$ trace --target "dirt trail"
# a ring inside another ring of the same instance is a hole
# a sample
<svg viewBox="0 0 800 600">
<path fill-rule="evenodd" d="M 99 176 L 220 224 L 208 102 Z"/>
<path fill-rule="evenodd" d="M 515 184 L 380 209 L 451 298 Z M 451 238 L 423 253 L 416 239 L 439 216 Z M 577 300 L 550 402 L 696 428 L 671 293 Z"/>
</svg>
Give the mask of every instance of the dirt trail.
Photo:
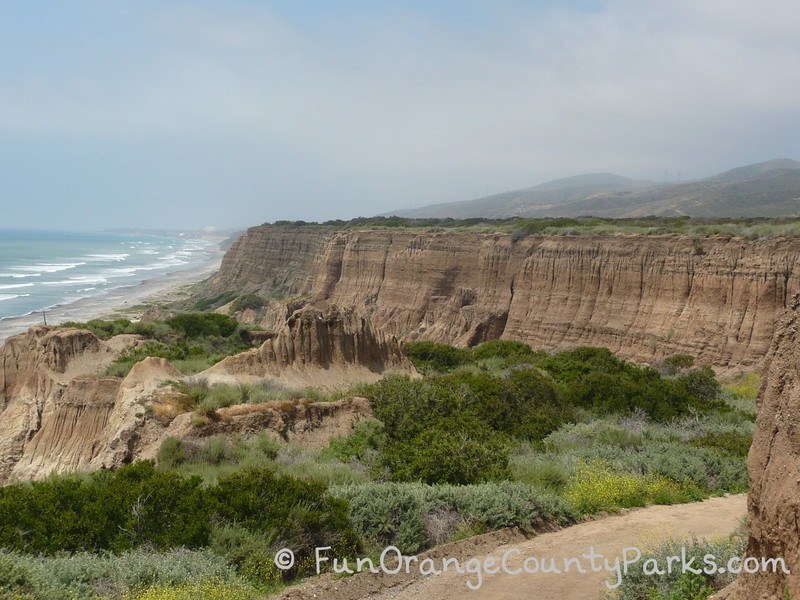
<svg viewBox="0 0 800 600">
<path fill-rule="evenodd" d="M 500 545 L 487 545 L 470 553 L 473 557 L 494 556 L 499 566 L 504 554 L 511 548 L 519 549 L 521 557 L 554 558 L 557 565 L 563 565 L 564 558 L 579 557 L 593 547 L 596 552 L 612 558 L 621 554 L 623 548 L 636 546 L 643 551 L 671 538 L 689 539 L 693 536 L 709 538 L 725 536 L 733 532 L 746 512 L 746 495 L 742 494 L 682 505 L 650 507 L 575 525 L 555 532 L 542 534 L 533 538 Z M 333 600 L 508 600 L 532 599 L 578 600 L 599 598 L 606 587 L 607 572 L 579 574 L 573 566 L 569 574 L 521 574 L 513 576 L 502 573 L 484 576 L 480 590 L 472 591 L 466 586 L 467 575 L 449 572 L 442 575 L 407 579 L 363 574 L 343 580 L 307 584 L 294 589 L 286 598 L 322 598 Z M 521 567 L 521 559 L 511 559 L 508 564 L 512 568 Z"/>
</svg>

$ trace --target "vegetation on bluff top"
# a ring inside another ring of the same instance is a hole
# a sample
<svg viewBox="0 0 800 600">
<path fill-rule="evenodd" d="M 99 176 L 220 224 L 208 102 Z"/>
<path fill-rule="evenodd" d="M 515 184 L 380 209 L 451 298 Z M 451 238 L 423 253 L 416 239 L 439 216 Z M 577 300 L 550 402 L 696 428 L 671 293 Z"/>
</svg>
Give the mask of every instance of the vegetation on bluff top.
<svg viewBox="0 0 800 600">
<path fill-rule="evenodd" d="M 417 229 L 431 231 L 471 231 L 477 233 L 503 232 L 512 234 L 516 241 L 528 235 L 592 235 L 632 234 L 645 235 L 677 234 L 697 237 L 716 235 L 754 239 L 773 237 L 800 237 L 800 219 L 792 217 L 769 218 L 765 217 L 737 218 L 692 218 L 688 216 L 672 217 L 649 216 L 634 218 L 608 218 L 587 216 L 571 217 L 526 218 L 518 217 L 497 219 L 483 218 L 417 218 L 390 216 L 386 217 L 361 217 L 349 220 L 333 220 L 320 223 L 300 221 L 277 221 L 263 225 L 282 229 L 299 230 L 358 230 L 381 229 Z"/>
<path fill-rule="evenodd" d="M 76 327 L 90 330 L 101 339 L 106 340 L 119 334 L 135 334 L 143 337 L 147 343 L 135 346 L 121 353 L 106 371 L 106 375 L 126 376 L 134 364 L 148 357 L 164 358 L 185 374 L 195 374 L 215 364 L 227 356 L 239 353 L 252 347 L 251 332 L 258 327 L 241 324 L 229 316 L 216 313 L 183 313 L 164 321 L 160 320 L 132 322 L 126 319 L 108 320 L 95 319 L 84 323 L 66 322 L 60 327 Z"/>
</svg>

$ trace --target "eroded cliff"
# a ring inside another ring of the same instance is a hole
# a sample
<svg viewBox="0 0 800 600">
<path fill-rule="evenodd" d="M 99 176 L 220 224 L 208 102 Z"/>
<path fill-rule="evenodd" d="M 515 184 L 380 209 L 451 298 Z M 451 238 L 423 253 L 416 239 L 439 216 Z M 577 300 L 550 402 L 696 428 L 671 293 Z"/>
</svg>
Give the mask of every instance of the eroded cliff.
<svg viewBox="0 0 800 600">
<path fill-rule="evenodd" d="M 749 536 L 746 555 L 758 559 L 783 557 L 791 574 L 768 572 L 740 575 L 732 597 L 738 600 L 800 598 L 800 370 L 800 296 L 795 295 L 787 312 L 782 318 L 768 357 L 768 368 L 759 395 L 755 435 L 748 457 L 749 480 L 748 511 Z"/>
<path fill-rule="evenodd" d="M 320 387 L 333 387 L 378 379 L 384 372 L 392 370 L 414 373 L 413 367 L 403 354 L 398 343 L 394 337 L 375 330 L 368 319 L 352 310 L 344 310 L 332 307 L 326 311 L 307 306 L 292 314 L 277 334 L 257 348 L 227 358 L 199 375 L 211 381 L 240 380 L 244 378 L 269 379 L 290 387 L 313 385 Z"/>
<path fill-rule="evenodd" d="M 87 330 L 38 327 L 11 338 L 0 348 L 0 483 L 41 478 L 52 472 L 90 470 L 116 467 L 140 458 L 154 458 L 163 440 L 170 435 L 193 438 L 220 433 L 267 431 L 282 439 L 305 443 L 347 432 L 358 419 L 370 413 L 368 402 L 349 400 L 321 405 L 301 403 L 283 407 L 283 403 L 233 407 L 219 412 L 203 428 L 194 426 L 191 411 L 168 382 L 185 380 L 184 375 L 163 359 L 150 357 L 134 365 L 126 378 L 99 376 L 125 346 L 137 342 L 139 336 L 119 336 L 105 343 Z M 350 311 L 333 308 L 323 312 L 310 306 L 295 312 L 275 335 L 262 332 L 266 338 L 260 348 L 231 357 L 196 377 L 213 383 L 268 379 L 289 386 L 333 387 L 377 379 L 386 369 L 415 372 L 393 337 L 374 331 L 367 318 Z"/>
<path fill-rule="evenodd" d="M 228 250 L 219 272 L 206 284 L 204 294 L 233 290 L 258 293 L 265 297 L 351 307 L 369 315 L 374 328 L 407 339 L 425 339 L 468 345 L 494 338 L 524 340 L 538 347 L 557 349 L 582 345 L 604 346 L 625 357 L 646 360 L 678 352 L 690 353 L 719 367 L 749 367 L 761 364 L 775 331 L 775 323 L 792 291 L 800 289 L 800 239 L 749 240 L 713 236 L 699 241 L 683 236 L 528 236 L 518 240 L 514 235 L 404 230 L 341 231 L 310 227 L 295 229 L 263 225 L 249 230 Z M 260 311 L 247 311 L 242 317 L 271 327 L 285 315 L 286 307 L 274 301 Z"/>
</svg>

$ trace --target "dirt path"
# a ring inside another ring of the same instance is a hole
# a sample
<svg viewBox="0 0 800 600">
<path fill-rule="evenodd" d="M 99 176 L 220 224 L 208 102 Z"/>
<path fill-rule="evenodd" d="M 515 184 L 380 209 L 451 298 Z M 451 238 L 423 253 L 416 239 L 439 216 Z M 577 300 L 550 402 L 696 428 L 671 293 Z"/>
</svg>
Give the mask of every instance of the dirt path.
<svg viewBox="0 0 800 600">
<path fill-rule="evenodd" d="M 577 558 L 594 548 L 595 553 L 611 558 L 621 555 L 623 548 L 636 546 L 643 551 L 671 538 L 688 539 L 693 536 L 709 538 L 725 536 L 732 532 L 746 512 L 746 495 L 742 494 L 677 506 L 654 506 L 572 526 L 555 532 L 542 534 L 533 538 L 471 548 L 467 556 L 481 558 L 492 555 L 500 566 L 503 555 L 512 550 L 508 564 L 511 569 L 522 567 L 522 558 L 555 559 L 555 564 L 563 566 L 565 558 Z M 606 588 L 605 581 L 609 574 L 604 571 L 598 573 L 590 571 L 588 559 L 583 559 L 588 573 L 580 574 L 574 566 L 568 574 L 540 573 L 511 575 L 501 572 L 494 575 L 484 575 L 480 589 L 472 592 L 466 585 L 467 580 L 476 581 L 475 576 L 450 571 L 438 576 L 408 578 L 364 573 L 343 580 L 310 582 L 292 590 L 283 597 L 294 599 L 317 598 L 331 600 L 497 600 L 542 599 L 569 600 L 598 599 Z M 518 556 L 512 548 L 520 550 Z"/>
</svg>

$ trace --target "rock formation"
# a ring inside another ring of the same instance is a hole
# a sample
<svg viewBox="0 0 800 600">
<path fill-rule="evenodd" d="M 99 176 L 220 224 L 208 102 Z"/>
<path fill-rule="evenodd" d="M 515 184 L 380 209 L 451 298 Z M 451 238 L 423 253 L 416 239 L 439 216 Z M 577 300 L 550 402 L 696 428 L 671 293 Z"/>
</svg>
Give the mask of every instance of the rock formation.
<svg viewBox="0 0 800 600">
<path fill-rule="evenodd" d="M 292 314 L 279 333 L 268 339 L 258 348 L 227 358 L 199 375 L 211 381 L 240 380 L 249 378 L 262 379 L 266 378 L 291 387 L 310 385 L 333 387 L 378 379 L 384 372 L 393 370 L 413 372 L 413 368 L 402 352 L 398 343 L 393 337 L 374 330 L 368 319 L 353 311 L 331 307 L 325 312 L 309 305 Z"/>
<path fill-rule="evenodd" d="M 522 340 L 541 348 L 559 349 L 581 345 L 604 346 L 625 357 L 647 360 L 675 353 L 688 353 L 718 367 L 757 367 L 764 358 L 775 331 L 775 323 L 793 291 L 800 291 L 800 239 L 767 239 L 755 241 L 720 236 L 703 238 L 701 242 L 680 235 L 642 235 L 528 236 L 411 230 L 342 231 L 321 227 L 291 228 L 263 226 L 249 229 L 227 252 L 219 272 L 209 281 L 203 293 L 210 295 L 233 290 L 295 300 L 355 307 L 369 316 L 373 327 L 404 340 L 423 339 L 468 345 L 495 338 Z M 273 301 L 261 315 L 244 315 L 271 328 L 286 309 Z"/>
<path fill-rule="evenodd" d="M 112 361 L 128 339 L 103 342 L 87 330 L 38 327 L 9 339 L 0 351 L 0 482 L 40 478 L 52 472 L 92 469 L 119 465 L 132 459 L 132 449 L 128 444 L 134 438 L 144 412 L 142 401 L 162 383 L 183 375 L 162 359 L 149 358 L 136 365 L 126 378 L 102 377 L 96 374 Z"/>
<path fill-rule="evenodd" d="M 0 483 L 11 476 L 27 445 L 47 420 L 55 430 L 62 431 L 73 426 L 85 416 L 84 394 L 100 394 L 104 399 L 100 412 L 107 412 L 107 398 L 115 384 L 109 381 L 86 381 L 79 376 L 95 372 L 111 362 L 116 353 L 88 331 L 76 329 L 51 330 L 45 327 L 36 327 L 23 334 L 9 338 L 0 350 Z M 81 453 L 72 447 L 58 450 L 71 456 Z M 56 403 L 63 407 L 62 412 L 55 409 Z"/>
<path fill-rule="evenodd" d="M 798 598 L 800 594 L 800 369 L 800 296 L 795 295 L 788 311 L 779 324 L 777 333 L 768 357 L 768 369 L 759 395 L 755 436 L 748 457 L 750 485 L 748 500 L 749 537 L 745 555 L 761 559 L 783 557 L 792 574 L 774 573 L 743 574 L 739 576 L 732 599 L 743 600 Z"/>
<path fill-rule="evenodd" d="M 282 439 L 310 443 L 346 433 L 358 419 L 371 414 L 367 401 L 355 399 L 317 405 L 308 403 L 272 403 L 225 408 L 203 427 L 194 426 L 189 408 L 173 403 L 171 412 L 162 410 L 158 415 L 147 414 L 153 406 L 171 402 L 178 393 L 164 382 L 184 380 L 184 376 L 164 359 L 150 357 L 134 365 L 125 379 L 98 375 L 136 336 L 123 336 L 104 342 L 87 330 L 38 327 L 11 338 L 0 349 L 0 483 L 41 478 L 51 473 L 116 467 L 140 458 L 154 458 L 162 441 L 169 436 L 195 438 L 222 433 L 267 431 Z M 350 310 L 328 309 L 325 313 L 310 306 L 294 313 L 279 333 L 267 336 L 261 347 L 227 359 L 199 376 L 214 382 L 270 379 L 286 385 L 331 387 L 378 379 L 387 369 L 415 372 L 394 338 L 374 331 L 367 319 Z"/>
</svg>

